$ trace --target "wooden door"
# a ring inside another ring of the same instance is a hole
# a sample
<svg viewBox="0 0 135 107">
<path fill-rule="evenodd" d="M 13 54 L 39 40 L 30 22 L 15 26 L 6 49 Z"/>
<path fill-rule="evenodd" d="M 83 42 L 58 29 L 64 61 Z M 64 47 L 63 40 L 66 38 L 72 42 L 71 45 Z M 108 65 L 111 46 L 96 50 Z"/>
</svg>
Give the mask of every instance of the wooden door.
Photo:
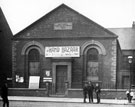
<svg viewBox="0 0 135 107">
<path fill-rule="evenodd" d="M 65 83 L 67 79 L 67 65 L 57 65 L 56 68 L 56 94 L 64 94 L 65 92 Z"/>
</svg>

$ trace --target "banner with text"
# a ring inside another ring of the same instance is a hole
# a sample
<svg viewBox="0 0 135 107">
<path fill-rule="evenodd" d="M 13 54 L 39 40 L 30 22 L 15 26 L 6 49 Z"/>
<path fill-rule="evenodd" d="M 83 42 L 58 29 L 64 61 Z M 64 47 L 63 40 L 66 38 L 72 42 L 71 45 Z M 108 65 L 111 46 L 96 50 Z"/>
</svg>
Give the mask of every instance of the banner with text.
<svg viewBox="0 0 135 107">
<path fill-rule="evenodd" d="M 45 57 L 80 57 L 80 47 L 78 46 L 63 46 L 59 47 L 45 47 Z"/>
</svg>

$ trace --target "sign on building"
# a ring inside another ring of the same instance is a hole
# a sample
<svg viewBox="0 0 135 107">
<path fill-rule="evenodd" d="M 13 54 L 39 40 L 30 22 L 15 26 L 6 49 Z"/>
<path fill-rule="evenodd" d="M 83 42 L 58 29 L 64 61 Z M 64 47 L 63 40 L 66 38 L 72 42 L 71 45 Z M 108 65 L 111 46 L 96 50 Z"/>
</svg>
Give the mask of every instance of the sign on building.
<svg viewBox="0 0 135 107">
<path fill-rule="evenodd" d="M 51 71 L 50 70 L 46 70 L 44 76 L 47 77 L 51 77 Z"/>
<path fill-rule="evenodd" d="M 29 82 L 29 88 L 32 89 L 38 89 L 39 87 L 39 83 L 40 77 L 38 76 L 30 76 L 29 79 L 30 77 Z"/>
<path fill-rule="evenodd" d="M 46 70 L 45 69 L 44 74 L 43 82 L 52 82 L 52 74 L 50 70 Z"/>
<path fill-rule="evenodd" d="M 54 23 L 54 30 L 72 30 L 72 23 L 70 22 L 61 22 L 57 23 Z"/>
<path fill-rule="evenodd" d="M 80 57 L 80 47 L 78 46 L 63 46 L 59 47 L 45 47 L 45 57 Z"/>
</svg>

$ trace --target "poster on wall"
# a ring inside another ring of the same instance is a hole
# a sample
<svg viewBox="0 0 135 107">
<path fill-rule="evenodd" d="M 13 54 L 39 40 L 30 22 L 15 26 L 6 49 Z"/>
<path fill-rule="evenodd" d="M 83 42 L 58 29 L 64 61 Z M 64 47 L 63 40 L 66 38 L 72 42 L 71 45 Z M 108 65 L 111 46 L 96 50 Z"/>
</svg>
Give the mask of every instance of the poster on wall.
<svg viewBox="0 0 135 107">
<path fill-rule="evenodd" d="M 43 82 L 52 82 L 52 75 L 50 70 L 46 70 L 45 69 L 44 74 Z"/>
<path fill-rule="evenodd" d="M 51 71 L 49 70 L 45 70 L 44 73 L 44 77 L 48 77 L 47 78 L 52 76 Z"/>
<path fill-rule="evenodd" d="M 39 87 L 39 83 L 40 77 L 38 76 L 30 76 L 29 79 L 29 89 L 38 89 Z"/>
</svg>

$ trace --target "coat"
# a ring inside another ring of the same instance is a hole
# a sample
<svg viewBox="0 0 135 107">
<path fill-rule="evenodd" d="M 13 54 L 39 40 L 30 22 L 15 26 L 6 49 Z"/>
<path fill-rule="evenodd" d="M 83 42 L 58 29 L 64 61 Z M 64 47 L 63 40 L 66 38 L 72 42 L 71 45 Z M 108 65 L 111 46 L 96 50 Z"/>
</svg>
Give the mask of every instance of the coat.
<svg viewBox="0 0 135 107">
<path fill-rule="evenodd" d="M 8 88 L 6 84 L 4 84 L 1 88 L 1 96 L 2 98 L 6 98 L 8 95 Z"/>
</svg>

